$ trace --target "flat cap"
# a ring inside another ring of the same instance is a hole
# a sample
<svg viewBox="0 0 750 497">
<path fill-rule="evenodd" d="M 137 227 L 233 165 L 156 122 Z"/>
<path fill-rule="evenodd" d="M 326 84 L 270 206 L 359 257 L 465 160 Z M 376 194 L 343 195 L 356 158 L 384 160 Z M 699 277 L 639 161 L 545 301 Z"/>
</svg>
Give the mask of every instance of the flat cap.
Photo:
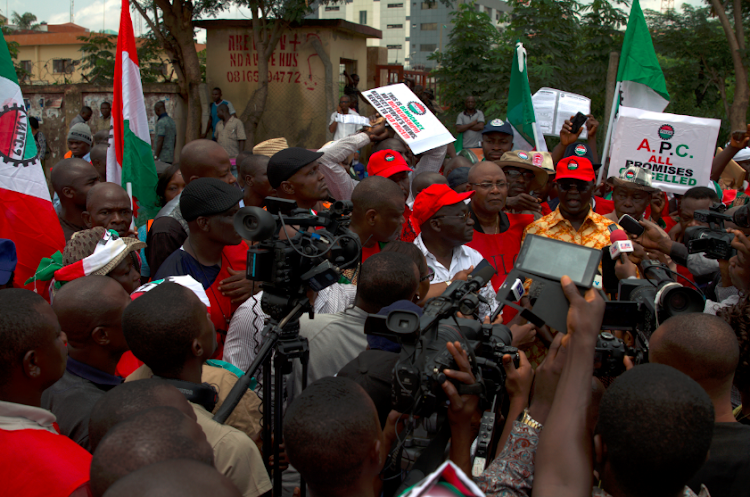
<svg viewBox="0 0 750 497">
<path fill-rule="evenodd" d="M 321 152 L 313 152 L 304 148 L 296 147 L 292 147 L 280 151 L 274 154 L 270 159 L 267 168 L 267 173 L 270 185 L 274 188 L 279 188 L 282 182 L 287 180 L 299 170 L 317 160 L 325 154 Z"/>
<path fill-rule="evenodd" d="M 453 189 L 463 184 L 468 183 L 469 172 L 471 168 L 467 167 L 459 167 L 450 172 L 447 178 L 449 187 Z"/>
<path fill-rule="evenodd" d="M 192 221 L 202 216 L 209 216 L 223 213 L 235 206 L 243 197 L 243 192 L 238 188 L 215 178 L 199 178 L 187 184 L 180 197 L 180 207 L 183 218 L 187 221 Z"/>
</svg>

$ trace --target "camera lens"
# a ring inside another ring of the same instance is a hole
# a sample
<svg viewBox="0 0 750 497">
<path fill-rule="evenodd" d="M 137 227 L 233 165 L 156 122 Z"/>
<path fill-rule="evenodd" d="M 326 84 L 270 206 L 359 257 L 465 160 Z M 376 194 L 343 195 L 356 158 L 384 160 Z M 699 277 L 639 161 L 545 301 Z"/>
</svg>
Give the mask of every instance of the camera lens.
<svg viewBox="0 0 750 497">
<path fill-rule="evenodd" d="M 704 301 L 700 294 L 695 290 L 690 288 L 684 287 L 676 283 L 669 284 L 670 288 L 665 288 L 661 300 L 661 307 L 665 310 L 668 317 L 683 313 L 696 312 L 702 312 L 705 305 Z"/>
</svg>

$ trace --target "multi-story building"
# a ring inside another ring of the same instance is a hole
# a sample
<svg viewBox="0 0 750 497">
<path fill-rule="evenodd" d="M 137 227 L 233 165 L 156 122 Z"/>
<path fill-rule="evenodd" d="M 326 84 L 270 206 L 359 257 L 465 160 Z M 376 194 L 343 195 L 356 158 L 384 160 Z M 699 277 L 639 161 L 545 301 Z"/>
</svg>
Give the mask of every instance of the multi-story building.
<svg viewBox="0 0 750 497">
<path fill-rule="evenodd" d="M 382 39 L 368 39 L 368 46 L 384 46 L 388 48 L 388 64 L 403 64 L 407 69 L 420 70 L 432 70 L 436 62 L 427 59 L 430 54 L 445 47 L 449 41 L 449 35 L 452 28 L 452 14 L 457 3 L 467 3 L 467 0 L 456 0 L 450 8 L 440 0 L 429 1 L 397 0 L 344 0 L 336 3 L 320 4 L 313 16 L 322 19 L 333 19 L 337 18 L 373 27 L 382 31 L 383 35 Z M 503 14 L 512 10 L 504 0 L 475 0 L 477 10 L 488 14 L 496 26 L 501 27 Z"/>
</svg>

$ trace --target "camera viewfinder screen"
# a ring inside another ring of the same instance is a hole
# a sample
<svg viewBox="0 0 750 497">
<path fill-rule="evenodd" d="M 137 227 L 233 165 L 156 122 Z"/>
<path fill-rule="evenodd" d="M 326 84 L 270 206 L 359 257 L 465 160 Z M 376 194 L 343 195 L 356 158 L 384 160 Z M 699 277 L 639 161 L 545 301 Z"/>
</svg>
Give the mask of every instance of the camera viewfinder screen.
<svg viewBox="0 0 750 497">
<path fill-rule="evenodd" d="M 518 257 L 518 266 L 522 269 L 552 279 L 558 280 L 564 275 L 568 275 L 578 286 L 590 287 L 599 263 L 601 252 L 590 248 L 537 236 L 528 235 Z"/>
</svg>

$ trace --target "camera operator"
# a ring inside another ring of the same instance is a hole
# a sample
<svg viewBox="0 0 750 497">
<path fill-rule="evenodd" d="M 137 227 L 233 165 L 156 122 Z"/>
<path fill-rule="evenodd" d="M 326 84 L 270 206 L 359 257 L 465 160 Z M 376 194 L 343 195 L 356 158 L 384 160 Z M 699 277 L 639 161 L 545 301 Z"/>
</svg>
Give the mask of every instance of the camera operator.
<svg viewBox="0 0 750 497">
<path fill-rule="evenodd" d="M 750 427 L 737 423 L 732 411 L 731 393 L 734 375 L 739 359 L 739 346 L 733 330 L 723 319 L 712 315 L 691 313 L 674 316 L 663 323 L 650 337 L 649 362 L 671 366 L 689 376 L 701 385 L 711 399 L 714 407 L 715 419 L 712 443 L 707 461 L 691 479 L 688 484 L 694 491 L 699 492 L 701 484 L 705 484 L 712 496 L 737 496 L 750 494 L 750 453 L 746 449 L 750 443 Z"/>
<path fill-rule="evenodd" d="M 594 363 L 593 353 L 603 318 L 604 302 L 593 287 L 583 297 L 567 275 L 560 281 L 570 304 L 567 335 L 561 339 L 561 346 L 567 349 L 565 362 L 543 430 L 541 421 L 525 417 L 515 423 L 505 451 L 492 464 L 481 478 L 487 496 L 528 495 L 533 479 L 533 495 L 563 497 L 588 495 L 695 496 L 685 485 L 706 459 L 713 429 L 713 407 L 708 396 L 693 379 L 668 366 L 652 364 L 638 366 L 619 377 L 604 394 L 599 411 L 597 434 L 592 442 L 587 407 L 591 405 L 591 380 Z M 595 450 L 600 486 L 592 488 L 593 461 L 592 446 Z M 509 467 L 505 472 L 498 471 L 502 466 Z"/>
<path fill-rule="evenodd" d="M 436 272 L 427 298 L 435 297 L 443 293 L 454 279 L 466 281 L 471 272 L 484 258 L 478 251 L 465 245 L 473 240 L 474 224 L 469 207 L 464 201 L 474 195 L 473 191 L 461 194 L 454 192 L 448 185 L 434 184 L 419 193 L 414 203 L 413 218 L 416 224 L 420 226 L 421 232 L 414 242 L 426 257 L 428 265 Z M 487 314 L 496 308 L 495 293 L 491 285 L 487 285 L 479 293 L 489 301 L 489 306 L 483 303 L 480 307 L 480 314 Z"/>
<path fill-rule="evenodd" d="M 276 190 L 278 197 L 296 201 L 299 208 L 308 209 L 315 211 L 319 210 L 323 207 L 322 203 L 328 198 L 329 193 L 325 178 L 320 168 L 320 160 L 325 154 L 321 152 L 315 152 L 299 147 L 290 147 L 274 154 L 268 162 L 267 173 L 270 186 Z"/>
</svg>

